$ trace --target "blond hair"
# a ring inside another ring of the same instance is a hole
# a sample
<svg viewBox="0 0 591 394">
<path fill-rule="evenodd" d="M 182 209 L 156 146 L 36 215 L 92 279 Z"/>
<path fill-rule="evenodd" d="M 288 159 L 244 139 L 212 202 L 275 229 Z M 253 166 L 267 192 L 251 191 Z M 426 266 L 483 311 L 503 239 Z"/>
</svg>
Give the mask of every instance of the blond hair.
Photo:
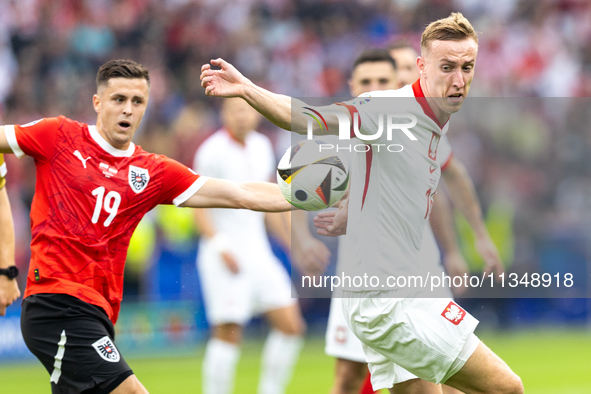
<svg viewBox="0 0 591 394">
<path fill-rule="evenodd" d="M 465 39 L 472 38 L 478 45 L 478 37 L 470 22 L 460 12 L 455 12 L 448 17 L 430 23 L 425 29 L 421 37 L 421 51 L 429 50 L 430 42 L 437 40 L 447 40 L 460 41 Z"/>
</svg>

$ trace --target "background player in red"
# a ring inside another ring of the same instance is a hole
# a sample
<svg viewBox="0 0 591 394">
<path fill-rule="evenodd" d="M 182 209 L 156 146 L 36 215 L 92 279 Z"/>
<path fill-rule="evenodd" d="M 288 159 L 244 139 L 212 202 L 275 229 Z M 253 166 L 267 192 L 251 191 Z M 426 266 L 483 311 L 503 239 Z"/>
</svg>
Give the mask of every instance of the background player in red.
<svg viewBox="0 0 591 394">
<path fill-rule="evenodd" d="M 15 238 L 14 229 L 11 211 L 7 193 L 5 176 L 7 171 L 4 156 L 0 153 L 0 316 L 5 315 L 5 308 L 21 296 L 15 276 L 18 272 L 15 265 Z"/>
<path fill-rule="evenodd" d="M 186 207 L 245 208 L 264 211 L 283 211 L 291 209 L 275 185 L 263 182 L 241 183 L 201 177 L 185 166 L 164 156 L 148 153 L 131 141 L 147 108 L 151 83 L 147 69 L 129 59 L 106 62 L 97 73 L 97 92 L 93 97 L 93 104 L 98 116 L 96 126 L 91 126 L 62 117 L 42 119 L 25 125 L 0 127 L 0 152 L 31 156 L 35 159 L 37 175 L 36 190 L 31 208 L 32 252 L 22 313 L 21 324 L 25 343 L 49 371 L 53 393 L 147 393 L 115 346 L 113 325 L 117 320 L 122 297 L 123 269 L 130 237 L 144 214 L 160 203 Z"/>
</svg>

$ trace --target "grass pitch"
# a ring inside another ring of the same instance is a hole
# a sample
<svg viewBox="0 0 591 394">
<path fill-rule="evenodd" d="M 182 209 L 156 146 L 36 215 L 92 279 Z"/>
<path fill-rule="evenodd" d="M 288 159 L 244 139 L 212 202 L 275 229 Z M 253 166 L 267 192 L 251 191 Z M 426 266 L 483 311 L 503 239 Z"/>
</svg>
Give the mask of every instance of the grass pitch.
<svg viewBox="0 0 591 394">
<path fill-rule="evenodd" d="M 479 333 L 483 341 L 511 366 L 514 371 L 522 377 L 527 394 L 591 394 L 591 330 L 533 330 L 504 333 Z M 129 363 L 139 378 L 151 393 L 192 394 L 201 392 L 200 372 L 203 349 L 196 349 L 193 354 L 173 357 L 169 355 L 158 358 L 128 359 Z M 332 383 L 334 361 L 323 353 L 324 341 L 318 338 L 312 338 L 307 340 L 292 381 L 287 392 L 291 394 L 327 394 Z M 0 365 L 0 394 L 31 394 L 50 393 L 49 376 L 39 363 L 12 365 L 5 360 Z M 259 341 L 243 345 L 234 393 L 255 394 L 258 379 L 260 357 L 262 342 Z"/>
</svg>

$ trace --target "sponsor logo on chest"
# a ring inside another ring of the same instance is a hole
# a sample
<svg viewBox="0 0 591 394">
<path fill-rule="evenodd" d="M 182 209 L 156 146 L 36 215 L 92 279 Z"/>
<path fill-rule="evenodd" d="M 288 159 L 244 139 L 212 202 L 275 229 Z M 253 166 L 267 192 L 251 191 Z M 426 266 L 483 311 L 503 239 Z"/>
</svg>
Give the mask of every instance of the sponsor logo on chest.
<svg viewBox="0 0 591 394">
<path fill-rule="evenodd" d="M 99 166 L 106 178 L 109 178 L 117 174 L 118 172 L 119 171 L 106 164 L 101 162 L 99 165 Z"/>
</svg>

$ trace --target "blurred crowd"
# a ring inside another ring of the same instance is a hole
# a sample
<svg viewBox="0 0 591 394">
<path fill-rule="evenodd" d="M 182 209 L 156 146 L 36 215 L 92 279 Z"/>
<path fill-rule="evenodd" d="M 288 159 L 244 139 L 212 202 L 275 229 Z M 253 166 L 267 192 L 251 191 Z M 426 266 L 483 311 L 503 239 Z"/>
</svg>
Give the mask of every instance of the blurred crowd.
<svg viewBox="0 0 591 394">
<path fill-rule="evenodd" d="M 502 248 L 507 259 L 539 264 L 538 243 L 552 236 L 591 239 L 590 217 L 591 165 L 587 158 L 591 149 L 590 111 L 591 75 L 591 2 L 582 0 L 162 0 L 0 0 L 0 117 L 2 124 L 23 124 L 42 117 L 62 115 L 94 125 L 96 117 L 91 105 L 97 68 L 111 58 L 131 58 L 150 68 L 152 84 L 149 108 L 135 142 L 150 151 L 166 154 L 190 166 L 197 146 L 219 126 L 218 111 L 220 100 L 205 97 L 199 82 L 200 67 L 214 57 L 227 59 L 253 81 L 277 92 L 299 97 L 348 96 L 347 81 L 354 58 L 365 48 L 383 46 L 402 37 L 418 48 L 422 30 L 429 22 L 460 10 L 481 34 L 475 80 L 470 93 L 478 104 L 502 102 L 494 97 L 532 97 L 526 100 L 506 99 L 487 114 L 487 127 L 474 126 L 474 116 L 483 112 L 463 110 L 465 118 L 450 135 L 455 151 L 471 171 L 486 210 L 502 216 L 509 225 L 498 224 L 499 237 L 511 235 Z M 9 191 L 15 214 L 19 243 L 19 265 L 26 267 L 28 255 L 28 209 L 34 190 L 34 168 L 32 160 L 8 157 Z M 168 229 L 158 212 L 153 221 L 161 224 L 152 236 L 165 242 L 193 243 L 198 232 L 182 219 L 184 232 L 178 240 L 178 226 Z M 280 132 L 263 123 L 262 128 L 275 142 Z"/>
</svg>

